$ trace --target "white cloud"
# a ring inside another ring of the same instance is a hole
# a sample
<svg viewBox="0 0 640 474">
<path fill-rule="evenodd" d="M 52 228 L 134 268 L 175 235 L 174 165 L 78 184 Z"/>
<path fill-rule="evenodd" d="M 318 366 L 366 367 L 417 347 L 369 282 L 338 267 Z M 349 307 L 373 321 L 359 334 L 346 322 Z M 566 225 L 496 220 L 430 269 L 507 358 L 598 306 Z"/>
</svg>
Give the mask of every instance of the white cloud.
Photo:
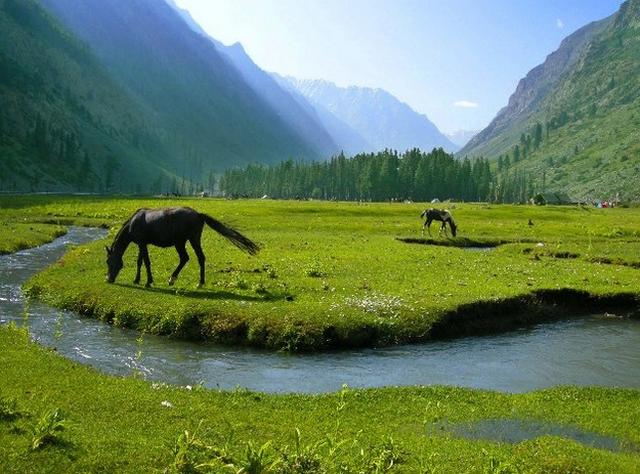
<svg viewBox="0 0 640 474">
<path fill-rule="evenodd" d="M 559 29 L 561 29 L 565 26 L 564 25 L 563 21 L 559 18 L 556 19 L 556 24 Z"/>
<path fill-rule="evenodd" d="M 476 108 L 480 105 L 479 104 L 475 102 L 467 100 L 460 100 L 453 103 L 454 108 L 455 107 L 466 108 Z"/>
</svg>

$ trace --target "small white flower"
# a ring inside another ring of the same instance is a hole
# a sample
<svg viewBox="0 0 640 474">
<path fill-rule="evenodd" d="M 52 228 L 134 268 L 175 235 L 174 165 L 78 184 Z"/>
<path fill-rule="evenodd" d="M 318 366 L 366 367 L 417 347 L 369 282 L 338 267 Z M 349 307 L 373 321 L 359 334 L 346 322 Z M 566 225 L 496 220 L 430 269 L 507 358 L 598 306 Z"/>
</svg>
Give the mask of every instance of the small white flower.
<svg viewBox="0 0 640 474">
<path fill-rule="evenodd" d="M 165 400 L 161 402 L 161 405 L 168 408 L 172 408 L 173 407 L 172 403 L 166 400 Z"/>
</svg>

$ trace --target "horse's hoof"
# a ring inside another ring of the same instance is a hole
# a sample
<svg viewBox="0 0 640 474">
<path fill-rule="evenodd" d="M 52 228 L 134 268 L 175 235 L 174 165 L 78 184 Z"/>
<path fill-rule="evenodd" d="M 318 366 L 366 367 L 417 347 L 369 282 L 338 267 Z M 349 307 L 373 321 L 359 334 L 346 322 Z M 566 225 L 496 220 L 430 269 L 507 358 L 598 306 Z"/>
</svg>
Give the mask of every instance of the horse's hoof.
<svg viewBox="0 0 640 474">
<path fill-rule="evenodd" d="M 197 289 L 201 289 L 204 288 L 204 283 L 200 283 L 197 285 Z"/>
<path fill-rule="evenodd" d="M 174 277 L 170 277 L 168 282 L 169 286 L 173 286 L 176 280 Z"/>
<path fill-rule="evenodd" d="M 135 280 L 134 279 L 133 284 L 138 285 L 140 284 L 140 280 Z"/>
<path fill-rule="evenodd" d="M 145 288 L 151 288 L 153 284 L 153 282 L 148 282 L 145 284 Z"/>
</svg>

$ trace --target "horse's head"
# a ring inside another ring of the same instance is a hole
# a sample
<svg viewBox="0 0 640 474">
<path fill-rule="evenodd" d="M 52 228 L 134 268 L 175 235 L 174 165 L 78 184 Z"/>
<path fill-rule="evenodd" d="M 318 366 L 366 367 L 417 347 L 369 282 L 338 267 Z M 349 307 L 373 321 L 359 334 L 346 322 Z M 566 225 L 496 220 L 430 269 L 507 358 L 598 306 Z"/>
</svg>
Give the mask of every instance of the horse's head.
<svg viewBox="0 0 640 474">
<path fill-rule="evenodd" d="M 105 247 L 107 254 L 107 261 L 106 259 L 107 267 L 107 282 L 111 283 L 115 282 L 116 278 L 123 267 L 122 255 L 118 255 L 113 251 L 113 247 Z"/>
<path fill-rule="evenodd" d="M 453 218 L 451 217 L 449 221 L 450 226 L 453 238 L 454 237 L 456 237 L 457 231 L 457 226 Z"/>
<path fill-rule="evenodd" d="M 428 210 L 426 208 L 420 215 L 421 218 L 424 218 Z"/>
</svg>

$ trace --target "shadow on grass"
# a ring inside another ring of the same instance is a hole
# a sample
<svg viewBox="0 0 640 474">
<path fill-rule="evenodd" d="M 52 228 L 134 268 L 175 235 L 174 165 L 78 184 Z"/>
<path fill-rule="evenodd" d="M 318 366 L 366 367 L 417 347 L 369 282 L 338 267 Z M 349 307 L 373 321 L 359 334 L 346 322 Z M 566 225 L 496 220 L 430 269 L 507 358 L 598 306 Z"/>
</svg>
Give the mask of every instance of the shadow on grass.
<svg viewBox="0 0 640 474">
<path fill-rule="evenodd" d="M 491 249 L 505 244 L 516 243 L 515 241 L 497 239 L 493 240 L 489 239 L 485 240 L 476 240 L 463 237 L 437 239 L 429 238 L 411 238 L 395 237 L 398 241 L 411 244 L 415 244 L 452 247 L 465 248 L 478 248 Z M 524 239 L 518 242 L 525 242 Z"/>
<path fill-rule="evenodd" d="M 227 291 L 218 291 L 203 289 L 192 290 L 179 288 L 169 288 L 147 287 L 140 285 L 121 283 L 115 283 L 115 285 L 122 287 L 150 293 L 163 294 L 174 296 L 180 296 L 188 298 L 208 300 L 230 300 L 237 301 L 266 302 L 286 299 L 284 294 L 265 293 L 256 296 L 240 294 Z"/>
</svg>

